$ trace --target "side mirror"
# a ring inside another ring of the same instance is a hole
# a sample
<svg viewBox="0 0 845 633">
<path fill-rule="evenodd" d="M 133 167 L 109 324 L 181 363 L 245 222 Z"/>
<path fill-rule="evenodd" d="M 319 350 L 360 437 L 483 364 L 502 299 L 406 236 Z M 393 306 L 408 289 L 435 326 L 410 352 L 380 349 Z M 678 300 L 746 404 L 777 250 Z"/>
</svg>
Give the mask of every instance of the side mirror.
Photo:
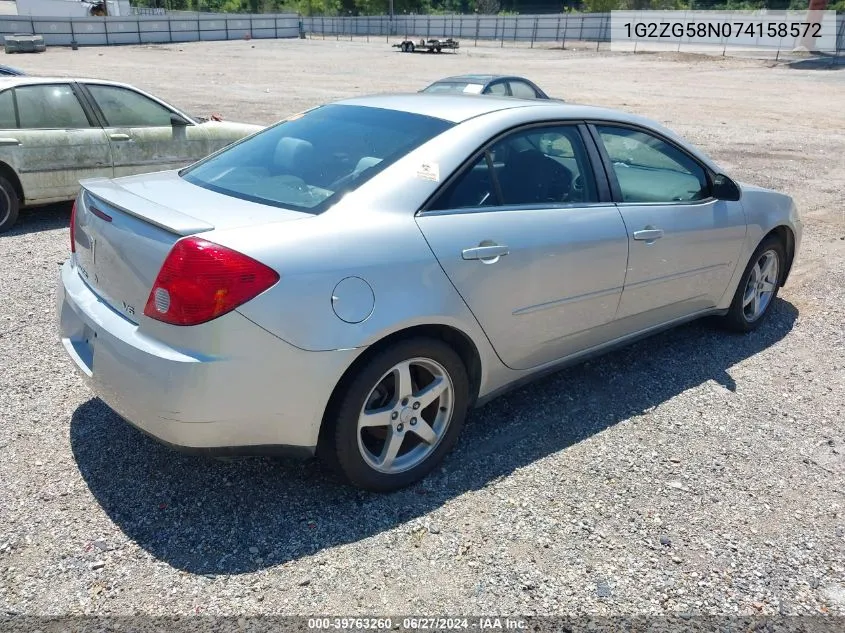
<svg viewBox="0 0 845 633">
<path fill-rule="evenodd" d="M 738 201 L 741 197 L 741 190 L 738 184 L 724 174 L 716 174 L 713 179 L 713 183 L 712 194 L 716 199 L 730 201 Z"/>
<path fill-rule="evenodd" d="M 190 123 L 176 113 L 172 113 L 170 117 L 170 121 L 172 126 L 177 127 L 184 127 L 189 125 Z"/>
</svg>

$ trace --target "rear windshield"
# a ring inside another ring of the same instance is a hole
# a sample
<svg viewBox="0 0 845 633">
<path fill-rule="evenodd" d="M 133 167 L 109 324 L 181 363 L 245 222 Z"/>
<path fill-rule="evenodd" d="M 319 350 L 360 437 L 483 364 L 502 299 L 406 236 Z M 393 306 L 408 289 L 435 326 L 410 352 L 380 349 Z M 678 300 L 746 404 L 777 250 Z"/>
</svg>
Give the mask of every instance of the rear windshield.
<svg viewBox="0 0 845 633">
<path fill-rule="evenodd" d="M 312 213 L 321 213 L 346 193 L 352 191 L 409 152 L 452 126 L 450 122 L 422 115 L 370 107 L 332 104 L 316 108 L 296 118 L 279 123 L 181 172 L 182 177 L 193 184 L 230 196 L 259 203 Z"/>
<path fill-rule="evenodd" d="M 423 92 L 432 93 L 465 93 L 480 94 L 484 88 L 483 84 L 453 81 L 455 82 L 437 82 L 424 89 Z"/>
</svg>

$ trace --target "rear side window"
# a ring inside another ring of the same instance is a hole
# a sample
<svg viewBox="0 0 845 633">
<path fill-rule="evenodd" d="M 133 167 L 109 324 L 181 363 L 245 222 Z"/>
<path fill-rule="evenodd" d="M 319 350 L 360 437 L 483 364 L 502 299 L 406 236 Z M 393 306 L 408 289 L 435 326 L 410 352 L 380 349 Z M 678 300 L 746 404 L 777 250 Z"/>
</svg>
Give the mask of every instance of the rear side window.
<svg viewBox="0 0 845 633">
<path fill-rule="evenodd" d="M 333 104 L 314 109 L 299 117 L 273 126 L 181 172 L 186 181 L 229 196 L 275 206 L 313 213 L 321 213 L 343 195 L 356 189 L 379 172 L 419 146 L 451 127 L 452 123 L 432 117 L 378 108 Z"/>
<path fill-rule="evenodd" d="M 70 129 L 89 128 L 90 124 L 83 108 L 72 89 L 69 85 L 62 84 L 22 86 L 15 88 L 21 129 Z"/>
<path fill-rule="evenodd" d="M 524 82 L 518 81 L 510 81 L 510 85 L 512 96 L 524 99 L 533 99 L 537 98 L 537 94 L 533 88 Z"/>
<path fill-rule="evenodd" d="M 14 105 L 14 99 L 12 90 L 7 90 L 0 93 L 0 129 L 13 129 L 17 128 L 17 124 Z"/>
<path fill-rule="evenodd" d="M 507 94 L 507 85 L 503 82 L 498 82 L 493 84 L 488 88 L 487 92 L 488 94 L 506 96 Z"/>
<path fill-rule="evenodd" d="M 449 186 L 438 200 L 430 206 L 430 210 L 443 210 L 506 206 L 544 207 L 571 206 L 598 201 L 596 185 L 585 147 L 577 126 L 571 124 L 537 127 L 515 131 L 488 147 L 476 163 Z"/>
</svg>

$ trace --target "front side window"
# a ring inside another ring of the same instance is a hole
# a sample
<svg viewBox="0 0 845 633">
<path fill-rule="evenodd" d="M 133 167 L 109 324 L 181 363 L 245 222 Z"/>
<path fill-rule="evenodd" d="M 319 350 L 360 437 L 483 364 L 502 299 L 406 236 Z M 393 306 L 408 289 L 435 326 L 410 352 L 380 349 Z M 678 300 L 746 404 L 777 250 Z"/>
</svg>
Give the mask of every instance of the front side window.
<svg viewBox="0 0 845 633">
<path fill-rule="evenodd" d="M 709 198 L 709 185 L 704 169 L 690 157 L 670 144 L 650 134 L 628 128 L 598 125 L 597 129 L 614 169 L 624 202 L 688 202 Z"/>
<path fill-rule="evenodd" d="M 45 85 L 20 86 L 15 89 L 21 128 L 26 129 L 69 129 L 90 128 L 90 123 L 83 108 L 69 84 Z"/>
<path fill-rule="evenodd" d="M 594 202 L 598 201 L 596 185 L 583 140 L 577 127 L 573 125 L 535 127 L 515 132 L 492 144 L 473 165 L 448 187 L 430 209 L 441 210 L 509 205 L 528 206 L 552 206 Z"/>
<path fill-rule="evenodd" d="M 88 84 L 87 88 L 99 107 L 109 127 L 158 127 L 171 126 L 171 111 L 155 101 L 134 91 L 120 87 Z"/>
<path fill-rule="evenodd" d="M 186 181 L 223 194 L 260 203 L 314 213 L 322 212 L 343 195 L 358 188 L 377 173 L 452 126 L 450 122 L 427 116 L 372 107 L 332 104 L 313 109 L 302 115 L 275 125 L 181 172 Z"/>
</svg>

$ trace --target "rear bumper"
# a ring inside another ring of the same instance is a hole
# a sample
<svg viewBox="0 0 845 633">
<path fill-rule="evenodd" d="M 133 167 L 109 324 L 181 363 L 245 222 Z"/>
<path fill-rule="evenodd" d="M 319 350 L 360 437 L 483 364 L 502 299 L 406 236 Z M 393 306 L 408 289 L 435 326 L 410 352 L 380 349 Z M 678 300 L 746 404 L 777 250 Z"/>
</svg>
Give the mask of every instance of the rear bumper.
<svg viewBox="0 0 845 633">
<path fill-rule="evenodd" d="M 191 452 L 222 454 L 261 454 L 281 452 L 313 453 L 326 404 L 341 375 L 361 350 L 317 352 L 303 351 L 275 337 L 235 311 L 195 328 L 181 328 L 176 338 L 172 329 L 166 332 L 180 344 L 167 344 L 154 334 L 175 327 L 151 321 L 140 327 L 108 307 L 84 282 L 69 260 L 62 265 L 56 301 L 60 341 L 93 392 L 125 420 L 164 443 Z"/>
</svg>

